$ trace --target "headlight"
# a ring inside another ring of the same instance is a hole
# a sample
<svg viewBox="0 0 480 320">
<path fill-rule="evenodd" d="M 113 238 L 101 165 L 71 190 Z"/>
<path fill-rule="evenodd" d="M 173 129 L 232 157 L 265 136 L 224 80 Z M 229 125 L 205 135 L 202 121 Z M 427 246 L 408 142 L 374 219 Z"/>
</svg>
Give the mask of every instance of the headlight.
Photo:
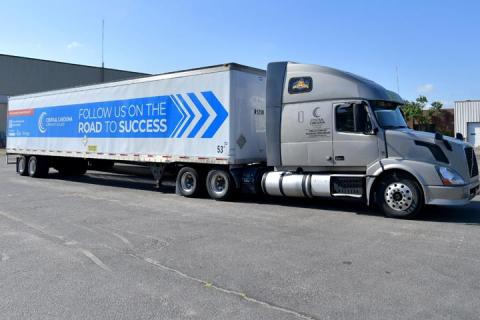
<svg viewBox="0 0 480 320">
<path fill-rule="evenodd" d="M 438 173 L 442 181 L 443 185 L 447 186 L 454 185 L 462 185 L 466 184 L 463 178 L 454 170 L 450 168 L 444 167 L 436 167 Z"/>
</svg>

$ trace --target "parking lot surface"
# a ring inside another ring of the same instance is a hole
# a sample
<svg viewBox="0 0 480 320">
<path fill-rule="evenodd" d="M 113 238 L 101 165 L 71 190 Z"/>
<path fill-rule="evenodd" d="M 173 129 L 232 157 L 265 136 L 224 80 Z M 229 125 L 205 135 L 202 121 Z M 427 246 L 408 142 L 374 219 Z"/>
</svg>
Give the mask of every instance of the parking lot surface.
<svg viewBox="0 0 480 320">
<path fill-rule="evenodd" d="M 355 202 L 317 200 L 313 201 L 266 198 L 243 198 L 233 202 L 218 202 L 207 199 L 188 199 L 177 196 L 170 185 L 157 190 L 152 189 L 152 181 L 145 176 L 123 175 L 113 172 L 89 172 L 85 177 L 65 179 L 53 174 L 44 180 L 21 177 L 2 159 L 0 167 L 0 314 L 2 319 L 399 319 L 478 319 L 480 308 L 480 200 L 478 196 L 469 206 L 454 208 L 432 207 L 417 221 L 390 220 Z"/>
</svg>

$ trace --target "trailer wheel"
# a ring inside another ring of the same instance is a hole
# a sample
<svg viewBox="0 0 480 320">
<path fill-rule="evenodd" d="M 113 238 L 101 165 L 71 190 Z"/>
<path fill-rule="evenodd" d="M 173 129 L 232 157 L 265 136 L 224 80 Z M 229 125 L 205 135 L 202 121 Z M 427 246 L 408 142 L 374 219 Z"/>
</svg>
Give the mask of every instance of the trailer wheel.
<svg viewBox="0 0 480 320">
<path fill-rule="evenodd" d="M 80 159 L 74 163 L 73 172 L 72 170 L 72 175 L 76 176 L 80 176 L 84 175 L 87 171 L 88 167 L 88 163 L 87 160 Z"/>
<path fill-rule="evenodd" d="M 95 170 L 101 170 L 99 171 L 106 170 L 110 170 L 112 169 L 114 165 L 114 161 L 108 160 L 100 160 L 94 159 L 88 161 L 88 169 Z"/>
<path fill-rule="evenodd" d="M 88 164 L 86 160 L 81 159 L 77 159 L 73 158 L 75 159 L 66 159 L 58 164 L 58 165 L 54 168 L 60 172 L 58 173 L 62 176 L 80 176 L 84 175 L 87 171 Z"/>
<path fill-rule="evenodd" d="M 44 157 L 30 156 L 28 162 L 28 175 L 31 177 L 39 178 L 40 177 L 44 177 L 48 175 L 49 167 L 47 159 L 43 158 Z"/>
<path fill-rule="evenodd" d="M 22 176 L 27 176 L 28 174 L 28 158 L 25 156 L 20 156 L 18 160 L 18 174 L 20 174 Z"/>
<path fill-rule="evenodd" d="M 229 172 L 225 170 L 221 169 L 216 169 L 209 171 L 206 181 L 206 185 L 209 196 L 213 199 L 217 200 L 221 200 L 225 201 L 231 198 L 234 192 L 235 184 Z"/>
<path fill-rule="evenodd" d="M 378 185 L 375 194 L 376 205 L 381 209 L 385 216 L 392 218 L 411 219 L 417 216 L 421 212 L 424 202 L 422 190 L 417 181 L 407 175 L 399 173 L 394 173 L 383 178 Z"/>
<path fill-rule="evenodd" d="M 183 167 L 178 173 L 176 181 L 176 192 L 181 195 L 187 197 L 195 197 L 200 195 L 201 191 L 201 178 L 197 170 L 191 167 Z"/>
</svg>

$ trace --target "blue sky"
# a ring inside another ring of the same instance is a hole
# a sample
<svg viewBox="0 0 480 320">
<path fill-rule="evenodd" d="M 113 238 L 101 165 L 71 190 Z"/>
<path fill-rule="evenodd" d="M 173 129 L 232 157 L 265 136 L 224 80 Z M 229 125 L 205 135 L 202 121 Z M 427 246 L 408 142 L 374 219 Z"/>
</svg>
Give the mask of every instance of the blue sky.
<svg viewBox="0 0 480 320">
<path fill-rule="evenodd" d="M 0 0 L 1 23 L 0 34 L 0 53 L 94 65 L 101 65 L 101 21 L 105 18 L 105 61 L 107 67 L 152 73 L 158 73 L 227 62 L 236 62 L 265 69 L 269 61 L 288 60 L 326 65 L 357 73 L 396 91 L 396 66 L 399 70 L 400 94 L 407 99 L 413 99 L 420 94 L 425 94 L 431 101 L 440 100 L 450 107 L 455 100 L 480 99 L 480 1 L 412 1 L 408 0 L 398 1 L 288 1 L 276 0 L 236 1 L 232 0 L 134 1 L 119 0 L 113 1 L 21 1 Z"/>
</svg>

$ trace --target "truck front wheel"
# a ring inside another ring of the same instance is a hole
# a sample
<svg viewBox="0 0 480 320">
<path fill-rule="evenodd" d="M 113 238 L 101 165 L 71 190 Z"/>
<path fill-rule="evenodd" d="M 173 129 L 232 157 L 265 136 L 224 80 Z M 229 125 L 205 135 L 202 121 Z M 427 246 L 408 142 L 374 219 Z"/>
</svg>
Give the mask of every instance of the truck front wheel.
<svg viewBox="0 0 480 320">
<path fill-rule="evenodd" d="M 219 200 L 226 200 L 230 199 L 233 194 L 235 186 L 234 182 L 229 172 L 225 170 L 221 169 L 214 169 L 209 172 L 207 176 L 206 183 L 207 190 L 209 195 L 212 199 Z"/>
<path fill-rule="evenodd" d="M 187 197 L 195 197 L 200 195 L 201 191 L 201 178 L 197 170 L 191 167 L 183 167 L 178 173 L 176 181 L 176 192 L 181 195 Z"/>
<path fill-rule="evenodd" d="M 387 217 L 409 219 L 416 217 L 420 212 L 424 204 L 423 196 L 421 188 L 418 183 L 418 182 L 406 175 L 399 173 L 394 173 L 383 178 L 378 185 L 376 191 L 375 198 L 377 205 Z"/>
</svg>

